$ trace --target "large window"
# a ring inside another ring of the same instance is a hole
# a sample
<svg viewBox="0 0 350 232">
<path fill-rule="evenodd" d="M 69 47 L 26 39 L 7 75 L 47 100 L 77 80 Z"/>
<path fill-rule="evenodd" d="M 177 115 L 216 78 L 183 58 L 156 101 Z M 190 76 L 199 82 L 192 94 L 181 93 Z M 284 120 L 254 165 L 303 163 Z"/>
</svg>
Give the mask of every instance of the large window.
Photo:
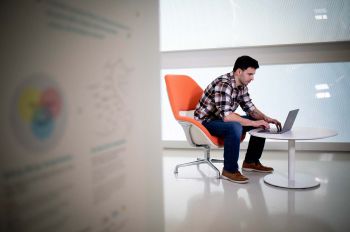
<svg viewBox="0 0 350 232">
<path fill-rule="evenodd" d="M 272 45 L 325 42 L 345 41 L 349 40 L 350 34 L 350 1 L 345 0 L 236 0 L 161 0 L 161 51 L 216 48 Z"/>
<path fill-rule="evenodd" d="M 350 62 L 344 63 L 297 64 L 289 65 L 266 65 L 259 68 L 255 76 L 255 80 L 248 86 L 253 103 L 261 110 L 270 116 L 280 119 L 281 123 L 286 118 L 288 111 L 297 108 L 301 109 L 294 126 L 307 127 L 312 127 L 331 128 L 338 131 L 338 136 L 327 139 L 326 141 L 339 142 L 350 142 L 350 125 L 348 118 L 350 115 L 350 106 L 349 102 L 350 96 Z M 181 128 L 173 118 L 168 101 L 165 87 L 163 82 L 162 101 L 163 116 L 162 135 L 163 139 L 168 141 L 181 140 L 185 140 L 184 134 Z M 194 78 L 203 89 L 216 77 L 232 70 L 232 67 L 222 67 L 220 68 L 204 68 L 163 70 L 162 74 L 171 73 L 187 74 Z M 240 110 L 239 113 L 243 114 L 244 112 Z"/>
</svg>

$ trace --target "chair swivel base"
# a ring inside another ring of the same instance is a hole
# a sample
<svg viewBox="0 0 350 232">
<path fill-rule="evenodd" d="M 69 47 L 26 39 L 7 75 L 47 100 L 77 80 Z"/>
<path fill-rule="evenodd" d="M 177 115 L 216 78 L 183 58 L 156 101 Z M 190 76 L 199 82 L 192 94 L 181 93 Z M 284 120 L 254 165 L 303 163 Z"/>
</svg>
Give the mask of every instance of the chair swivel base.
<svg viewBox="0 0 350 232">
<path fill-rule="evenodd" d="M 176 165 L 174 172 L 176 174 L 178 174 L 178 170 L 180 167 L 184 167 L 189 166 L 203 164 L 208 164 L 217 174 L 218 178 L 220 178 L 220 172 L 213 164 L 209 159 L 199 159 L 199 158 L 195 161 L 182 164 Z"/>
<path fill-rule="evenodd" d="M 211 162 L 214 163 L 223 163 L 224 161 L 225 160 L 217 159 L 211 159 Z"/>
</svg>

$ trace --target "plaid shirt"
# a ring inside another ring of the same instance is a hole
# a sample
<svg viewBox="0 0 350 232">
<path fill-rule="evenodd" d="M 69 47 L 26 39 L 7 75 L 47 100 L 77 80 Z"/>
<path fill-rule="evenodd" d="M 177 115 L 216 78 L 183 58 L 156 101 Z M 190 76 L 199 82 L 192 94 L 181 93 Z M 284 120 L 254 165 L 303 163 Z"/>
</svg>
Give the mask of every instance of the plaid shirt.
<svg viewBox="0 0 350 232">
<path fill-rule="evenodd" d="M 206 121 L 210 121 L 214 119 L 222 119 L 226 116 L 234 112 L 238 107 L 239 104 L 245 112 L 252 112 L 255 108 L 254 104 L 253 104 L 249 95 L 247 86 L 242 86 L 236 87 L 236 82 L 232 72 L 231 72 L 218 77 L 206 87 L 200 101 L 197 105 L 194 114 L 195 119 L 201 122 Z"/>
</svg>

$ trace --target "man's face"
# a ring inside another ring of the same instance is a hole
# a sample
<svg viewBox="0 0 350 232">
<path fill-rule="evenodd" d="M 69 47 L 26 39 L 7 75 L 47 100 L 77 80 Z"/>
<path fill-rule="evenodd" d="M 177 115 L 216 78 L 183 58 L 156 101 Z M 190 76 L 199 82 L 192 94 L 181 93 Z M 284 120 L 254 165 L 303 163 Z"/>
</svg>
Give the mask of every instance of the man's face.
<svg viewBox="0 0 350 232">
<path fill-rule="evenodd" d="M 239 77 L 239 82 L 244 85 L 248 85 L 253 79 L 254 81 L 254 77 L 256 70 L 257 69 L 253 68 L 250 67 L 245 70 L 240 70 Z"/>
</svg>

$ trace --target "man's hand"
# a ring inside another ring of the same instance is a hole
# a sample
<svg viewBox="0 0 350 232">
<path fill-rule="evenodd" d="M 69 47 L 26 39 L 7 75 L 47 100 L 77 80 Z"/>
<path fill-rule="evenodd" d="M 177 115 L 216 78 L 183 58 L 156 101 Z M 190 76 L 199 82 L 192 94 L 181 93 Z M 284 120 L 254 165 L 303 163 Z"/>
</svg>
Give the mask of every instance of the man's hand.
<svg viewBox="0 0 350 232">
<path fill-rule="evenodd" d="M 267 123 L 265 124 L 261 124 L 260 122 L 259 126 L 254 126 L 257 127 L 265 127 L 263 128 L 268 129 L 271 127 L 265 125 L 271 123 L 272 123 L 276 125 L 278 131 L 282 130 L 282 128 L 281 123 L 277 120 L 269 117 L 264 114 L 256 108 L 248 114 L 252 117 L 259 120 L 264 121 Z"/>
<path fill-rule="evenodd" d="M 255 127 L 262 127 L 264 129 L 268 129 L 270 128 L 269 123 L 264 120 L 259 120 L 255 121 L 252 121 L 252 126 Z"/>
<path fill-rule="evenodd" d="M 281 123 L 277 120 L 269 117 L 266 117 L 265 120 L 267 123 L 271 123 L 276 125 L 278 131 L 281 131 L 282 129 Z"/>
</svg>

